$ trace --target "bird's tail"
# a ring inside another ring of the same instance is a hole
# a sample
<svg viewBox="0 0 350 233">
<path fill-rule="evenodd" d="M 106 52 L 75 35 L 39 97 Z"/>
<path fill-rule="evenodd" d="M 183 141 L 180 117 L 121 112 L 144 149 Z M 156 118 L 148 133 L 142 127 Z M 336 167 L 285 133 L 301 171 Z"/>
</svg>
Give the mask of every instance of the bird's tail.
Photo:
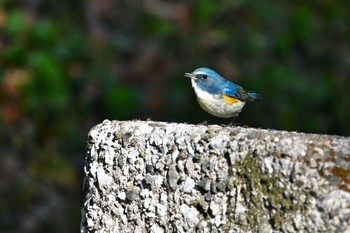
<svg viewBox="0 0 350 233">
<path fill-rule="evenodd" d="M 262 98 L 262 96 L 260 94 L 249 91 L 247 91 L 250 98 L 247 100 L 253 101 L 257 100 L 261 100 Z"/>
</svg>

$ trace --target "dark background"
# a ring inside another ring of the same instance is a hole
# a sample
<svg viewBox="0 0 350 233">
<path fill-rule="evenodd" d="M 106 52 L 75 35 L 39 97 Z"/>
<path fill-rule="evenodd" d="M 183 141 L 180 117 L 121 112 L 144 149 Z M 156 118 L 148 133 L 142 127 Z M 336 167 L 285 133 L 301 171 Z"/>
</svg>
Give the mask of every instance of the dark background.
<svg viewBox="0 0 350 233">
<path fill-rule="evenodd" d="M 327 134 L 350 135 L 349 107 L 350 97 L 350 7 L 347 1 L 281 1 L 213 1 L 183 1 L 137 0 L 133 1 L 93 0 L 62 0 L 58 1 L 40 0 L 3 0 L 0 4 L 0 199 L 0 230 L 8 232 L 78 232 L 83 202 L 82 185 L 83 167 L 87 135 L 90 128 L 106 119 L 115 120 L 148 119 L 172 122 L 200 123 L 211 118 L 197 103 L 189 80 L 182 75 L 199 67 L 210 67 L 249 90 L 253 90 L 263 95 L 263 101 L 247 104 L 242 112 L 236 119 L 237 124 L 255 127 Z M 214 119 L 212 123 L 226 123 Z"/>
</svg>

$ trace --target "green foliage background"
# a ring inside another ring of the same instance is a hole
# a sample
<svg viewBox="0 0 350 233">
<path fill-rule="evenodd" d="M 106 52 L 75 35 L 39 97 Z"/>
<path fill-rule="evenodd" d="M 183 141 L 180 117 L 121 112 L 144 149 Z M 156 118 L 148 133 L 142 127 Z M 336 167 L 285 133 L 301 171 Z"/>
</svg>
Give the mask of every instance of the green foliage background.
<svg viewBox="0 0 350 233">
<path fill-rule="evenodd" d="M 230 1 L 166 1 L 152 0 L 123 1 L 103 0 L 52 1 L 48 0 L 28 1 L 2 0 L 0 4 L 0 181 L 0 228 L 7 232 L 78 232 L 81 217 L 80 210 L 83 203 L 82 179 L 87 133 L 91 127 L 106 119 L 116 120 L 146 119 L 181 122 L 199 123 L 212 118 L 197 105 L 190 81 L 182 75 L 199 67 L 209 67 L 245 87 L 262 94 L 264 99 L 259 102 L 247 104 L 244 110 L 236 119 L 236 123 L 256 127 L 350 136 L 349 106 L 350 98 L 350 3 L 338 1 Z M 228 123 L 221 120 L 214 120 L 213 123 Z"/>
</svg>

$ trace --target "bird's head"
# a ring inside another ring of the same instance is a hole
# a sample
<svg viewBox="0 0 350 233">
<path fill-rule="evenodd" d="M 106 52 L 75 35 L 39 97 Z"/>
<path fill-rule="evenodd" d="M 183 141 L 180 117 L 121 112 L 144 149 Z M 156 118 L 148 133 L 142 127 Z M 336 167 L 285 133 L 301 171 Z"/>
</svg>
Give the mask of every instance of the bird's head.
<svg viewBox="0 0 350 233">
<path fill-rule="evenodd" d="M 224 82 L 225 80 L 222 76 L 213 70 L 212 70 L 208 68 L 198 68 L 192 73 L 185 73 L 184 77 L 188 77 L 192 79 L 192 85 L 196 85 L 197 86 L 203 90 L 210 91 L 214 91 L 214 92 L 219 88 L 220 84 Z"/>
</svg>

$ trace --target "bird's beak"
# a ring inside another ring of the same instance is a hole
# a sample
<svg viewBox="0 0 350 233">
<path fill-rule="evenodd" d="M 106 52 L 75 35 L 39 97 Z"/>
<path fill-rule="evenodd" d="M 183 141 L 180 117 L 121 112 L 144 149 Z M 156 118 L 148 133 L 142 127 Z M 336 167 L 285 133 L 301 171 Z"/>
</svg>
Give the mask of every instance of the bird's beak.
<svg viewBox="0 0 350 233">
<path fill-rule="evenodd" d="M 188 77 L 194 80 L 197 80 L 196 76 L 194 75 L 196 74 L 190 73 L 185 73 L 184 76 L 187 77 Z"/>
</svg>

